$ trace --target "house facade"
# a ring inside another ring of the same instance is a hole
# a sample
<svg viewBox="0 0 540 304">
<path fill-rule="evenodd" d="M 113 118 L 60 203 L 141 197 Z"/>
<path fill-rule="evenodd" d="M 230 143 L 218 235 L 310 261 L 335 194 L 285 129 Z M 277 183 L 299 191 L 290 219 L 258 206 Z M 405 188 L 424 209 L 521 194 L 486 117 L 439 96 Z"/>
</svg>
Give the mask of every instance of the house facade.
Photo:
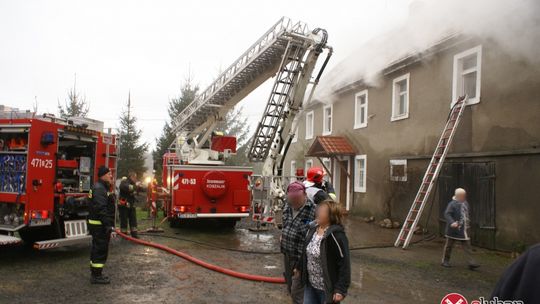
<svg viewBox="0 0 540 304">
<path fill-rule="evenodd" d="M 298 118 L 298 130 L 284 162 L 284 174 L 293 175 L 296 168 L 307 168 L 324 162 L 337 191 L 338 199 L 351 213 L 380 218 L 389 217 L 402 223 L 411 205 L 449 114 L 453 101 L 465 93 L 470 97 L 445 163 L 420 223 L 432 231 L 444 232 L 443 212 L 456 187 L 463 187 L 468 191 L 471 210 L 473 244 L 489 248 L 507 249 L 540 241 L 540 227 L 537 223 L 540 215 L 540 80 L 540 66 L 512 56 L 492 41 L 453 35 L 422 52 L 393 62 L 381 71 L 377 86 L 369 86 L 361 79 L 353 79 L 350 84 L 337 89 L 328 100 L 318 100 L 306 105 Z M 314 158 L 305 156 L 316 136 L 345 136 L 358 153 L 352 157 Z"/>
</svg>

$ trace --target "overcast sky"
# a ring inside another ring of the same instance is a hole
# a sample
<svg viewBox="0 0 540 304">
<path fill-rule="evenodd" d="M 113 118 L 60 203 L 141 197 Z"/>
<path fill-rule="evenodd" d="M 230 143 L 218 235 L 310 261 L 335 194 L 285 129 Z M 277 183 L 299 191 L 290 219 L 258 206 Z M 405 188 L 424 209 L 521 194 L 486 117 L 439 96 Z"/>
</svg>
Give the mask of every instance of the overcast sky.
<svg viewBox="0 0 540 304">
<path fill-rule="evenodd" d="M 179 94 L 180 87 L 191 71 L 192 79 L 203 88 L 222 70 L 234 61 L 272 25 L 282 16 L 307 22 L 310 28 L 321 27 L 329 31 L 329 43 L 334 47 L 335 53 L 330 66 L 349 55 L 363 42 L 404 22 L 407 18 L 410 0 L 296 1 L 292 0 L 254 1 L 210 1 L 206 0 L 188 1 L 30 1 L 0 0 L 0 104 L 26 109 L 31 109 L 36 98 L 39 112 L 57 113 L 57 101 L 64 102 L 77 74 L 77 88 L 90 102 L 90 117 L 104 121 L 107 127 L 118 127 L 118 118 L 130 91 L 133 108 L 145 140 L 153 146 L 167 116 L 166 109 L 169 99 Z M 270 92 L 268 82 L 242 101 L 253 132 Z"/>
</svg>

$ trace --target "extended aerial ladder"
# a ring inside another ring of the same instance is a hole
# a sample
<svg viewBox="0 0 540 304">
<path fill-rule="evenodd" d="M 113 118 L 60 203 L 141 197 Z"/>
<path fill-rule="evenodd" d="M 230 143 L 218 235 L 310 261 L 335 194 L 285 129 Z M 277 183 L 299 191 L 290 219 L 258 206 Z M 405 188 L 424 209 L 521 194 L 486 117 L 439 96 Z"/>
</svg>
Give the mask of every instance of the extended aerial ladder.
<svg viewBox="0 0 540 304">
<path fill-rule="evenodd" d="M 318 33 L 325 31 L 318 29 L 310 31 L 306 24 L 301 22 L 293 23 L 290 19 L 283 17 L 275 24 L 255 43 L 247 50 L 230 66 L 173 120 L 173 132 L 177 134 L 183 134 L 185 138 L 196 139 L 199 149 L 209 137 L 219 121 L 236 105 L 246 96 L 268 79 L 275 75 L 282 68 L 284 63 L 288 63 L 290 59 L 284 58 L 290 44 L 298 46 L 298 50 L 303 54 L 310 49 L 317 49 L 318 54 L 325 45 Z M 298 83 L 291 83 L 292 86 L 299 87 Z"/>
<path fill-rule="evenodd" d="M 302 22 L 294 23 L 288 18 L 283 17 L 272 27 L 173 120 L 173 130 L 177 135 L 177 141 L 171 146 L 181 160 L 190 159 L 191 164 L 203 160 L 207 164 L 220 165 L 224 162 L 214 157 L 211 151 L 203 150 L 203 145 L 209 139 L 217 125 L 233 107 L 252 91 L 272 76 L 276 76 L 264 113 L 253 138 L 249 153 L 249 159 L 254 162 L 264 162 L 263 176 L 280 176 L 284 156 L 297 128 L 293 123 L 295 115 L 301 110 L 309 84 L 311 89 L 308 99 L 312 98 L 313 92 L 328 61 L 332 54 L 332 48 L 327 45 L 327 32 L 318 28 L 312 31 Z M 326 58 L 315 78 L 311 79 L 319 56 L 325 49 L 328 50 Z M 278 201 L 284 194 L 279 179 L 275 179 L 272 192 Z M 275 206 L 265 206 L 265 210 L 269 211 Z"/>
<path fill-rule="evenodd" d="M 321 32 L 322 36 L 320 42 L 307 48 L 303 44 L 293 41 L 289 41 L 282 60 L 281 67 L 278 73 L 270 96 L 261 120 L 253 137 L 249 153 L 249 157 L 252 162 L 264 162 L 262 176 L 270 178 L 269 197 L 264 206 L 257 206 L 261 210 L 259 220 L 264 222 L 274 219 L 273 213 L 277 210 L 284 197 L 284 188 L 282 174 L 283 161 L 297 128 L 294 118 L 299 112 L 304 101 L 308 84 L 312 84 L 311 90 L 306 103 L 310 100 L 321 76 L 332 53 L 332 48 L 326 46 L 327 36 L 326 30 L 316 29 L 313 33 Z M 328 54 L 315 79 L 311 82 L 311 76 L 316 64 L 319 55 L 325 47 L 329 49 Z"/>
<path fill-rule="evenodd" d="M 466 106 L 466 96 L 462 96 L 456 101 L 451 110 L 444 128 L 433 155 L 423 178 L 422 183 L 417 193 L 394 245 L 397 247 L 401 246 L 405 250 L 409 245 L 422 214 L 424 208 L 432 191 L 434 185 L 441 170 L 454 137 L 458 126 L 460 122 Z"/>
</svg>

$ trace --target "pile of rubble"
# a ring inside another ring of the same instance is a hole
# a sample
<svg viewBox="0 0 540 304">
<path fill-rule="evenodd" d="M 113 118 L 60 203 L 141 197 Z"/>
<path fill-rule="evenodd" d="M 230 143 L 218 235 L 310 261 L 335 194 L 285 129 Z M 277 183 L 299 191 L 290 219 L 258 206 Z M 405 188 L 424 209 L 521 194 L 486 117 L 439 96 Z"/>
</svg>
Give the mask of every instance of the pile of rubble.
<svg viewBox="0 0 540 304">
<path fill-rule="evenodd" d="M 401 223 L 397 221 L 393 221 L 389 218 L 385 218 L 377 223 L 381 228 L 390 229 L 397 229 L 401 228 Z M 366 223 L 370 223 L 375 222 L 375 217 L 373 216 L 369 216 L 371 217 L 364 217 L 363 219 Z M 417 234 L 422 232 L 422 228 L 419 224 L 417 226 L 414 233 Z"/>
<path fill-rule="evenodd" d="M 401 223 L 397 221 L 392 221 L 391 219 L 387 218 L 384 219 L 378 223 L 380 227 L 390 229 L 396 229 L 401 227 Z"/>
</svg>

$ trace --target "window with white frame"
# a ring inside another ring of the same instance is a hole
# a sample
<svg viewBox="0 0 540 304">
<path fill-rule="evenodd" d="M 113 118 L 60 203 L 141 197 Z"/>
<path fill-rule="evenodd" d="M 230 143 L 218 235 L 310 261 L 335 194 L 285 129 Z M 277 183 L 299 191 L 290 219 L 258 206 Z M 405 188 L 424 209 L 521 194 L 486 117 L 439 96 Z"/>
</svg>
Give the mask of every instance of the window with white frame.
<svg viewBox="0 0 540 304">
<path fill-rule="evenodd" d="M 311 159 L 306 159 L 305 162 L 305 174 L 307 174 L 307 172 L 312 166 L 313 168 L 313 160 Z"/>
<path fill-rule="evenodd" d="M 393 181 L 403 181 L 403 182 L 407 181 L 407 160 L 390 160 L 390 180 Z"/>
<path fill-rule="evenodd" d="M 394 79 L 393 82 L 392 107 L 392 114 L 391 121 L 394 121 L 407 118 L 409 117 L 409 82 L 410 74 L 408 73 L 404 75 Z"/>
<path fill-rule="evenodd" d="M 333 114 L 333 107 L 332 105 L 328 105 L 323 107 L 323 135 L 330 135 L 332 132 L 332 126 L 333 118 L 332 120 Z"/>
<path fill-rule="evenodd" d="M 482 47 L 481 45 L 458 54 L 454 56 L 453 75 L 453 88 L 452 105 L 461 96 L 466 94 L 468 97 L 467 104 L 474 104 L 480 102 L 481 67 Z"/>
<path fill-rule="evenodd" d="M 354 174 L 355 172 L 354 179 L 355 179 L 354 184 L 354 191 L 357 192 L 361 192 L 365 193 L 366 191 L 367 169 L 367 156 L 365 155 L 356 155 L 355 160 L 355 164 L 354 168 L 355 168 Z"/>
<path fill-rule="evenodd" d="M 311 111 L 307 113 L 305 118 L 306 122 L 305 139 L 311 139 L 313 138 L 314 128 L 314 113 L 315 112 Z"/>
<path fill-rule="evenodd" d="M 368 93 L 367 89 L 355 94 L 355 106 L 354 125 L 354 129 L 362 128 L 367 127 L 368 111 Z"/>
<path fill-rule="evenodd" d="M 296 177 L 296 162 L 295 160 L 291 160 L 290 165 L 290 170 L 291 182 L 297 180 Z"/>
<path fill-rule="evenodd" d="M 323 165 L 323 169 L 324 169 L 326 174 L 324 176 L 324 180 L 329 181 L 330 178 L 328 172 L 329 174 L 328 170 L 332 170 L 331 167 L 331 162 L 330 158 L 323 158 L 322 161 Z"/>
</svg>

